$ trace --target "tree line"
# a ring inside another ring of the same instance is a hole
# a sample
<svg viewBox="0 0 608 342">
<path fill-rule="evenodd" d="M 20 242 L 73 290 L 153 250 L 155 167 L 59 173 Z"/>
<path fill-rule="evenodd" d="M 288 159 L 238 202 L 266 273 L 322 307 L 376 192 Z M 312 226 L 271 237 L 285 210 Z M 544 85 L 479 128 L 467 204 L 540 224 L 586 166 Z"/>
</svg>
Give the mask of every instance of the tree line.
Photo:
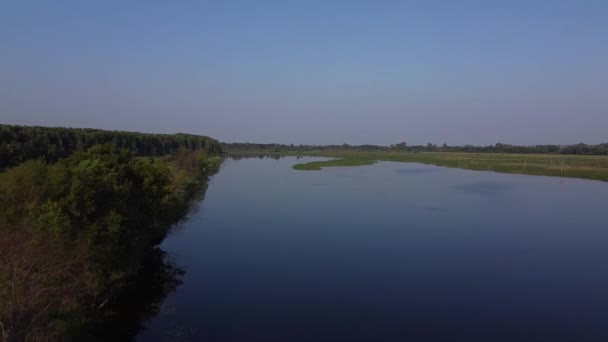
<svg viewBox="0 0 608 342">
<path fill-rule="evenodd" d="M 183 148 L 193 150 L 203 150 L 211 154 L 218 154 L 222 151 L 219 143 L 215 140 L 205 136 L 186 134 L 154 134 L 93 129 L 7 125 L 0 125 L 0 169 L 10 167 L 31 159 L 41 159 L 47 162 L 52 163 L 68 156 L 73 152 L 84 151 L 95 145 L 108 143 L 120 148 L 128 149 L 135 156 L 161 156 L 172 153 Z"/>
<path fill-rule="evenodd" d="M 0 173 L 0 341 L 53 340 L 121 340 L 134 336 L 141 327 L 141 318 L 156 311 L 163 297 L 178 285 L 181 272 L 155 247 L 162 241 L 172 225 L 184 218 L 193 200 L 204 192 L 208 176 L 217 170 L 221 162 L 219 144 L 209 137 L 152 135 L 134 133 L 10 126 L 2 126 L 3 132 L 13 132 L 10 139 L 2 141 L 4 145 L 34 146 L 33 150 L 21 149 L 17 159 L 3 160 L 6 165 L 16 165 Z M 59 145 L 67 156 L 44 153 L 40 148 Z M 173 152 L 162 157 L 144 158 L 139 156 L 160 151 Z M 117 137 L 131 143 L 132 151 L 110 140 Z M 75 146 L 80 142 L 87 144 L 99 141 L 87 149 Z M 151 153 L 151 147 L 164 145 L 164 149 Z"/>
<path fill-rule="evenodd" d="M 493 145 L 483 146 L 463 145 L 465 146 L 450 146 L 446 144 L 439 145 L 430 143 L 426 145 L 408 145 L 405 141 L 387 146 L 379 145 L 351 145 L 347 144 L 337 145 L 300 145 L 241 143 L 222 143 L 221 145 L 223 150 L 230 153 L 241 152 L 282 153 L 289 152 L 294 153 L 309 151 L 351 151 L 372 152 L 376 151 L 389 152 L 454 152 L 477 153 L 503 153 L 526 154 L 554 154 L 577 155 L 608 155 L 608 143 L 604 143 L 596 145 L 579 144 L 571 145 L 538 145 L 526 146 L 498 143 Z"/>
</svg>

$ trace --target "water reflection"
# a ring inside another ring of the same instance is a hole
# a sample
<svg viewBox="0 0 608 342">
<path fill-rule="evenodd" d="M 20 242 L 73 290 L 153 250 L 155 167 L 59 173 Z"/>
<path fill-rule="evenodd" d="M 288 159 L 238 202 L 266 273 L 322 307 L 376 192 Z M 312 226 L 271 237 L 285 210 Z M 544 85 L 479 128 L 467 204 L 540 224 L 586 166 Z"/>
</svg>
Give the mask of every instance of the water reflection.
<svg viewBox="0 0 608 342">
<path fill-rule="evenodd" d="M 247 159 L 251 159 L 255 158 L 260 159 L 271 159 L 278 160 L 282 158 L 286 158 L 287 156 L 281 154 L 271 153 L 230 153 L 225 156 L 225 158 L 236 160 Z M 300 155 L 299 155 L 295 157 L 295 159 L 300 159 L 304 157 Z M 289 158 L 294 158 L 294 157 L 295 156 L 290 156 Z"/>
<path fill-rule="evenodd" d="M 107 311 L 91 331 L 89 336 L 83 336 L 82 340 L 107 341 L 127 341 L 134 340 L 135 336 L 143 330 L 145 322 L 159 313 L 162 304 L 165 298 L 182 284 L 182 279 L 185 274 L 185 270 L 177 266 L 172 258 L 164 251 L 159 248 L 155 248 L 149 254 L 144 261 L 138 277 L 128 284 L 122 293 L 114 298 L 112 302 L 107 303 Z"/>
<path fill-rule="evenodd" d="M 608 231 L 604 222 L 608 188 L 605 183 L 577 180 L 561 185 L 559 179 L 442 168 L 437 172 L 396 170 L 436 168 L 426 165 L 383 162 L 364 167 L 328 168 L 320 172 L 304 172 L 291 170 L 296 158 L 256 158 L 233 162 L 228 160 L 207 191 L 203 215 L 194 215 L 182 230 L 168 237 L 161 245 L 183 265 L 189 265 L 183 285 L 164 301 L 162 311 L 146 325 L 150 327 L 137 337 L 141 341 L 479 341 L 608 341 L 607 287 Z"/>
</svg>

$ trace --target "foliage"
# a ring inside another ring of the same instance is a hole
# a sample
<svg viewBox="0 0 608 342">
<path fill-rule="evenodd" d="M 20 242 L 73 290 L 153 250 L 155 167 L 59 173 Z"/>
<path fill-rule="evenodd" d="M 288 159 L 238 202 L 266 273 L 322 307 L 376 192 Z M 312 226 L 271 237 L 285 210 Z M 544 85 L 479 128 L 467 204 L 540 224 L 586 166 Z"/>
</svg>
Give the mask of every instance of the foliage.
<svg viewBox="0 0 608 342">
<path fill-rule="evenodd" d="M 0 327 L 5 340 L 14 340 L 76 336 L 87 326 L 95 325 L 120 295 L 141 272 L 142 263 L 154 245 L 162 241 L 170 226 L 185 215 L 195 194 L 203 188 L 208 176 L 220 166 L 221 158 L 205 149 L 195 150 L 184 148 L 178 149 L 173 156 L 162 158 L 136 158 L 134 153 L 110 144 L 94 146 L 86 151 L 76 152 L 54 164 L 47 164 L 40 160 L 25 162 L 0 174 Z"/>
<path fill-rule="evenodd" d="M 190 150 L 204 150 L 210 155 L 218 155 L 221 151 L 219 143 L 213 139 L 203 136 L 187 134 L 151 134 L 132 132 L 113 131 L 94 129 L 79 129 L 73 128 L 0 125 L 0 169 L 10 167 L 31 159 L 41 159 L 47 162 L 52 163 L 75 152 L 83 152 L 93 146 L 101 144 L 108 144 L 131 151 L 136 156 L 162 156 L 173 153 L 182 148 Z"/>
<path fill-rule="evenodd" d="M 391 146 L 371 145 L 350 145 L 346 144 L 338 145 L 292 145 L 270 144 L 240 143 L 222 143 L 222 149 L 229 153 L 264 153 L 268 154 L 281 153 L 300 154 L 308 152 L 336 151 L 343 152 L 453 152 L 476 153 L 500 153 L 523 154 L 557 154 L 590 155 L 608 155 L 608 143 L 593 145 L 580 144 L 572 145 L 543 145 L 521 146 L 499 143 L 487 146 L 475 146 L 471 145 L 459 146 L 450 146 L 444 143 L 440 146 L 430 143 L 423 145 L 409 145 L 405 142 L 389 145 Z"/>
</svg>

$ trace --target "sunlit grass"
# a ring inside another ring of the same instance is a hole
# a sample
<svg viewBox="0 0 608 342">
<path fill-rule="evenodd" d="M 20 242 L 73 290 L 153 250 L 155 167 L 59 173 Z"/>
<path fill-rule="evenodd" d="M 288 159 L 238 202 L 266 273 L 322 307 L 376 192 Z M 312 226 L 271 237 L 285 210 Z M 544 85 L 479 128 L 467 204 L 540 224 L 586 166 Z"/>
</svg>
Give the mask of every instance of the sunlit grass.
<svg viewBox="0 0 608 342">
<path fill-rule="evenodd" d="M 293 168 L 297 170 L 320 170 L 324 167 L 334 167 L 355 166 L 370 165 L 376 163 L 376 160 L 372 159 L 348 157 L 350 158 L 336 159 L 298 164 L 294 165 Z"/>
<path fill-rule="evenodd" d="M 490 171 L 507 173 L 566 177 L 581 178 L 608 181 L 608 156 L 559 155 L 537 154 L 504 154 L 482 153 L 459 153 L 423 152 L 419 153 L 403 152 L 360 152 L 328 151 L 308 151 L 299 154 L 301 155 L 340 158 L 327 161 L 315 162 L 294 165 L 293 168 L 299 170 L 319 170 L 323 167 L 370 165 L 377 161 L 412 162 L 465 169 Z"/>
</svg>

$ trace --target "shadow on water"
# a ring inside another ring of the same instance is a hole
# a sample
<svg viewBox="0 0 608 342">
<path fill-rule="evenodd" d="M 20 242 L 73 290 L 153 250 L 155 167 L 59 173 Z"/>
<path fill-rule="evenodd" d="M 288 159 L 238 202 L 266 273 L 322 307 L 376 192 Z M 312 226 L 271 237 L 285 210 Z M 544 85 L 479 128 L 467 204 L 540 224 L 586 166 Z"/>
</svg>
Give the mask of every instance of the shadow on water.
<svg viewBox="0 0 608 342">
<path fill-rule="evenodd" d="M 109 302 L 105 304 L 104 313 L 98 317 L 92 317 L 92 327 L 84 336 L 80 336 L 78 340 L 97 341 L 136 341 L 138 335 L 146 329 L 146 324 L 149 320 L 158 315 L 167 296 L 176 291 L 178 287 L 182 285 L 186 271 L 177 265 L 171 255 L 157 246 L 151 249 L 144 258 L 136 277 L 126 282 L 120 292 Z M 209 184 L 208 180 L 199 187 L 192 189 L 192 200 L 183 208 L 182 217 L 155 243 L 160 244 L 167 236 L 179 231 L 191 218 L 195 214 L 199 213 Z"/>
<path fill-rule="evenodd" d="M 163 237 L 156 243 L 160 244 L 166 238 L 172 234 L 178 232 L 182 230 L 183 226 L 189 222 L 191 218 L 197 214 L 202 210 L 202 206 L 209 183 L 205 182 L 200 188 L 196 190 L 195 194 L 193 196 L 193 200 L 189 204 L 183 216 L 179 221 L 172 225 L 171 229 L 169 229 Z"/>
<path fill-rule="evenodd" d="M 182 279 L 185 274 L 184 270 L 177 266 L 172 258 L 164 251 L 159 248 L 154 248 L 146 257 L 142 264 L 138 277 L 130 282 L 120 294 L 107 304 L 109 313 L 99 320 L 88 336 L 82 336 L 82 340 L 99 341 L 133 341 L 138 333 L 144 330 L 146 321 L 157 315 L 165 298 L 182 284 Z"/>
</svg>

